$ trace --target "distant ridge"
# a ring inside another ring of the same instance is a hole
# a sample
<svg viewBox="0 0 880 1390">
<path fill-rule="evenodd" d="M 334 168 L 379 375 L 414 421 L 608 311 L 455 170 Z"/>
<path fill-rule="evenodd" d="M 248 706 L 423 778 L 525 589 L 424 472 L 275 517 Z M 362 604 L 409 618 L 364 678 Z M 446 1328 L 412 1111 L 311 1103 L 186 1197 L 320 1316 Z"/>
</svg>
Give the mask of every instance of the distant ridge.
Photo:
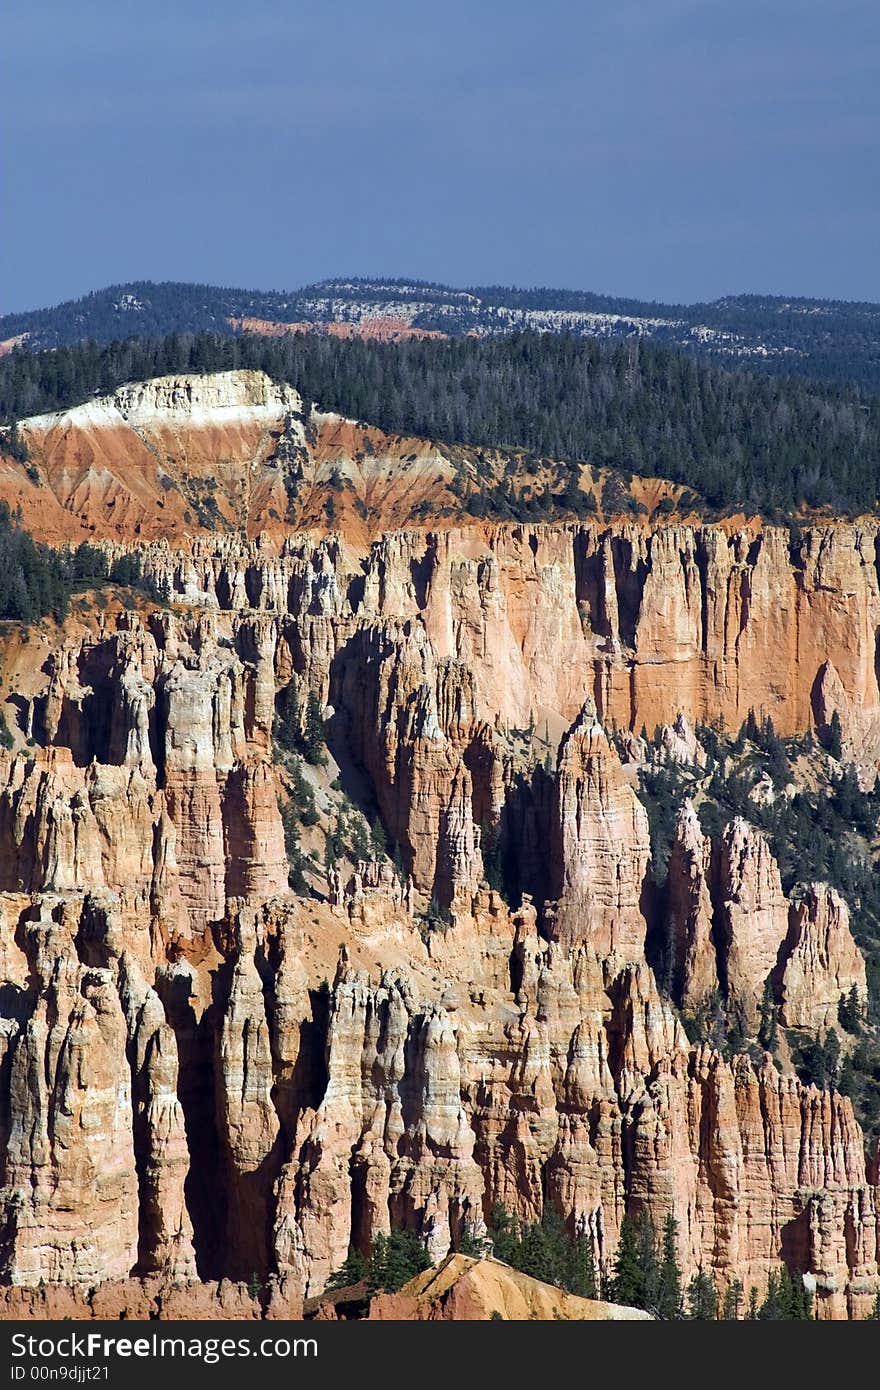
<svg viewBox="0 0 880 1390">
<path fill-rule="evenodd" d="M 642 337 L 711 359 L 723 365 L 853 384 L 880 393 L 880 308 L 879 304 L 748 294 L 727 296 L 707 304 L 672 305 L 582 291 L 547 288 L 473 287 L 463 289 L 411 279 L 340 277 L 290 291 L 258 291 L 189 283 L 137 281 L 111 286 L 53 307 L 0 316 L 0 353 L 16 349 L 66 346 L 90 339 L 102 344 L 126 337 L 159 337 L 174 332 L 281 332 L 308 329 L 389 339 L 430 334 L 492 336 L 528 330 L 610 339 Z"/>
</svg>

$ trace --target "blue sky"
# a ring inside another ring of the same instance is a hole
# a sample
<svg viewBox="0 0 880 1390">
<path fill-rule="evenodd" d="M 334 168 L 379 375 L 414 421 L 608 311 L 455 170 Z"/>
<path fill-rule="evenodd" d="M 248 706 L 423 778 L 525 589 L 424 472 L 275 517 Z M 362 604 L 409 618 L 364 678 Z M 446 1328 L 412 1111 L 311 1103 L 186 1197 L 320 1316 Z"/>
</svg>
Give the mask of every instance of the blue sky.
<svg viewBox="0 0 880 1390">
<path fill-rule="evenodd" d="M 744 290 L 880 300 L 880 3 L 870 0 L 481 0 L 137 0 L 9 0 L 2 19 L 3 203 L 0 311 L 36 307 L 120 280 L 169 278 L 285 289 L 335 274 L 406 275 L 449 282 L 563 286 L 686 302 Z"/>
</svg>

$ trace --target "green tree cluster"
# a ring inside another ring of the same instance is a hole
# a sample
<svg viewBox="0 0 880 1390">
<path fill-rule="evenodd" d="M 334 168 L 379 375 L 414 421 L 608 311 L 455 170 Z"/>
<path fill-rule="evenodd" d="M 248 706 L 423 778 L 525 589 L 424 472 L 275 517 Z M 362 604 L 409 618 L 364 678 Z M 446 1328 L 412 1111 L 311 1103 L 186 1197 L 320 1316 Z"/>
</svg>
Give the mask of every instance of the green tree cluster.
<svg viewBox="0 0 880 1390">
<path fill-rule="evenodd" d="M 301 711 L 297 681 L 295 675 L 278 697 L 276 704 L 276 718 L 273 732 L 276 743 L 286 752 L 300 753 L 312 766 L 326 766 L 327 758 L 322 706 L 318 695 L 310 689 L 307 696 L 305 710 Z"/>
<path fill-rule="evenodd" d="M 838 1008 L 838 1020 L 845 1031 L 857 1037 L 863 1032 L 865 1018 L 865 1006 L 859 988 L 854 984 L 846 994 L 841 996 Z"/>
<path fill-rule="evenodd" d="M 632 496 L 621 482 L 630 474 L 668 477 L 704 498 L 713 509 L 744 508 L 782 517 L 801 504 L 855 514 L 875 507 L 878 500 L 877 452 L 880 441 L 880 400 L 856 387 L 726 370 L 673 349 L 646 342 L 607 343 L 563 334 L 515 333 L 511 335 L 381 343 L 301 332 L 274 338 L 180 331 L 163 338 L 131 338 L 99 346 L 89 342 L 45 352 L 13 352 L 0 361 L 0 417 L 8 421 L 77 403 L 124 382 L 175 372 L 208 372 L 235 368 L 262 369 L 278 380 L 293 382 L 306 399 L 398 434 L 416 434 L 471 447 L 513 449 L 545 459 L 584 460 L 609 471 L 607 507 L 633 509 Z M 589 506 L 565 472 L 553 494 L 559 507 Z M 491 480 L 491 506 L 512 506 L 504 481 Z"/>
<path fill-rule="evenodd" d="M 803 1034 L 791 1033 L 790 1040 L 795 1061 L 801 1080 L 821 1088 L 836 1089 L 839 1077 L 841 1061 L 841 1044 L 835 1029 L 828 1029 L 824 1037 L 814 1037 Z"/>
<path fill-rule="evenodd" d="M 144 578 L 139 556 L 122 555 L 111 565 L 102 549 L 85 542 L 70 551 L 58 551 L 34 540 L 4 502 L 0 502 L 0 618 L 29 624 L 49 615 L 58 620 L 64 619 L 72 592 L 88 588 L 98 588 L 109 583 L 138 587 L 155 600 L 157 595 L 151 583 Z"/>
<path fill-rule="evenodd" d="M 588 292 L 547 288 L 473 287 L 466 293 L 441 285 L 410 280 L 345 278 L 293 291 L 257 291 L 198 284 L 145 281 L 116 285 L 46 309 L 0 315 L 0 341 L 26 334 L 29 347 L 52 348 L 60 355 L 66 347 L 89 338 L 108 345 L 127 333 L 176 339 L 163 364 L 167 372 L 183 370 L 181 346 L 189 334 L 210 330 L 239 335 L 243 317 L 295 324 L 322 316 L 314 301 L 331 299 L 336 307 L 378 298 L 412 304 L 414 327 L 461 335 L 488 330 L 494 334 L 505 319 L 514 323 L 519 310 L 559 310 L 563 316 L 596 313 L 623 316 L 617 332 L 631 338 L 627 317 L 673 320 L 654 328 L 656 337 L 729 370 L 741 371 L 743 358 L 729 352 L 731 333 L 744 349 L 761 348 L 747 359 L 752 369 L 776 377 L 796 371 L 814 379 L 861 383 L 867 391 L 880 391 L 880 364 L 876 304 L 749 295 L 728 296 L 711 303 L 667 305 Z M 706 326 L 718 332 L 707 337 Z"/>
<path fill-rule="evenodd" d="M 616 1302 L 644 1309 L 664 1320 L 673 1320 L 682 1317 L 682 1276 L 677 1254 L 677 1224 L 671 1215 L 665 1220 L 662 1241 L 658 1241 L 652 1221 L 643 1213 L 632 1215 L 627 1213 L 623 1219 L 611 1278 L 608 1285 L 608 1295 Z"/>
<path fill-rule="evenodd" d="M 301 846 L 299 825 L 300 821 L 298 809 L 290 799 L 281 809 L 281 816 L 285 845 L 285 850 L 288 862 L 288 886 L 298 896 L 308 896 L 310 891 L 309 884 L 306 876 L 307 858 Z"/>
<path fill-rule="evenodd" d="M 540 1221 L 528 1222 L 510 1214 L 500 1204 L 493 1207 L 488 1227 L 495 1257 L 519 1271 L 583 1297 L 595 1298 L 597 1294 L 595 1254 L 591 1235 L 582 1231 L 571 1232 L 566 1229 L 556 1208 L 547 1202 Z"/>
<path fill-rule="evenodd" d="M 307 761 L 315 766 L 326 766 L 327 758 L 322 706 L 319 698 L 314 691 L 310 689 L 307 699 L 302 739 L 302 751 Z"/>
<path fill-rule="evenodd" d="M 281 692 L 276 701 L 276 715 L 273 728 L 273 736 L 277 744 L 286 752 L 295 752 L 300 750 L 302 737 L 300 723 L 300 709 L 296 677 L 292 677 L 288 684 Z"/>
<path fill-rule="evenodd" d="M 742 1282 L 736 1279 L 729 1284 L 722 1300 L 712 1273 L 702 1269 L 692 1276 L 684 1289 L 677 1255 L 677 1228 L 673 1216 L 666 1219 L 662 1240 L 658 1243 L 652 1222 L 644 1215 L 625 1215 L 607 1293 L 615 1301 L 644 1309 L 663 1320 L 738 1320 L 742 1317 L 765 1320 L 805 1320 L 812 1317 L 812 1299 L 800 1276 L 791 1272 L 785 1265 L 770 1274 L 765 1298 L 760 1300 L 757 1289 L 751 1289 L 747 1312 Z"/>
<path fill-rule="evenodd" d="M 784 1265 L 779 1272 L 772 1271 L 768 1277 L 768 1284 L 766 1296 L 758 1309 L 757 1316 L 759 1320 L 783 1320 L 788 1321 L 811 1320 L 813 1315 L 812 1296 L 806 1288 L 800 1276 L 792 1274 Z"/>
<path fill-rule="evenodd" d="M 389 1235 L 379 1234 L 375 1237 L 367 1274 L 368 1291 L 394 1293 L 417 1274 L 431 1267 L 432 1262 L 424 1246 L 414 1232 L 400 1229 L 393 1229 Z"/>
<path fill-rule="evenodd" d="M 366 1283 L 368 1297 L 378 1292 L 396 1292 L 415 1275 L 431 1267 L 432 1263 L 425 1247 L 414 1232 L 395 1228 L 387 1235 L 380 1232 L 375 1236 L 371 1252 L 367 1257 L 354 1246 L 350 1247 L 346 1262 L 330 1276 L 326 1287 L 330 1290 L 349 1287 L 362 1281 Z"/>
<path fill-rule="evenodd" d="M 320 819 L 314 791 L 304 772 L 302 761 L 299 757 L 293 756 L 289 763 L 290 778 L 289 783 L 291 800 L 296 809 L 301 824 L 308 827 L 316 825 Z"/>
<path fill-rule="evenodd" d="M 19 431 L 17 421 L 13 420 L 0 439 L 0 445 L 2 452 L 20 463 L 27 463 L 29 456 L 26 441 Z"/>
<path fill-rule="evenodd" d="M 690 1279 L 687 1288 L 687 1317 L 691 1320 L 718 1320 L 719 1298 L 717 1288 L 713 1276 L 701 1270 Z"/>
</svg>

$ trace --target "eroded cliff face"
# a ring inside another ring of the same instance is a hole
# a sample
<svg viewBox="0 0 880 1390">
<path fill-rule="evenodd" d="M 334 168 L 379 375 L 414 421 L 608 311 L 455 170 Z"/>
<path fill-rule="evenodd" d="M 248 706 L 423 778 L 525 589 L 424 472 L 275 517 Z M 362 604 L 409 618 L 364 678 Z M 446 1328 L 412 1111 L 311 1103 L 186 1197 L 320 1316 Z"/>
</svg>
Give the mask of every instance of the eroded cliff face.
<svg viewBox="0 0 880 1390">
<path fill-rule="evenodd" d="M 38 537 L 54 543 L 98 537 L 125 540 L 169 537 L 180 542 L 195 534 L 227 531 L 284 535 L 293 527 L 330 530 L 328 510 L 361 538 L 407 522 L 424 504 L 437 509 L 454 503 L 452 452 L 422 439 L 399 437 L 308 406 L 293 388 L 258 371 L 244 370 L 201 375 L 179 374 L 121 386 L 111 394 L 63 411 L 22 421 L 29 459 L 27 467 L 0 452 L 0 495 Z"/>
<path fill-rule="evenodd" d="M 216 634 L 211 614 L 183 624 L 168 612 L 140 621 L 133 613 L 118 613 L 116 632 L 79 630 L 45 660 L 42 686 L 28 695 L 16 693 L 22 728 L 41 739 L 19 753 L 0 755 L 0 857 L 3 889 L 17 891 L 110 889 L 119 892 L 133 913 L 154 911 L 169 941 L 177 936 L 204 941 L 208 923 L 223 918 L 228 896 L 271 893 L 286 885 L 286 856 L 270 758 L 274 687 L 270 655 L 259 650 L 250 624 L 240 631 L 240 656 L 230 639 Z M 269 659 L 269 694 L 266 702 L 264 661 Z"/>
<path fill-rule="evenodd" d="M 547 1199 L 592 1233 L 602 1262 L 612 1259 L 624 1210 L 636 1206 L 660 1221 L 673 1211 L 680 1223 L 681 1252 L 686 1269 L 709 1264 L 721 1282 L 737 1277 L 760 1287 L 783 1252 L 796 1268 L 816 1274 L 826 1314 L 863 1306 L 876 1282 L 876 1188 L 867 1175 L 861 1135 L 846 1099 L 806 1087 L 744 1057 L 729 1064 L 709 1048 L 692 1049 L 646 964 L 603 959 L 585 944 L 569 951 L 536 935 L 533 911 L 513 915 L 486 889 L 447 942 L 442 975 L 414 926 L 402 943 L 407 965 L 389 965 L 380 977 L 342 955 L 328 992 L 316 989 L 308 946 L 309 903 L 273 901 L 236 919 L 229 959 L 218 967 L 214 1004 L 189 1026 L 208 1044 L 197 1098 L 181 1073 L 192 1066 L 195 1044 L 127 956 L 117 957 L 116 903 L 72 896 L 40 900 L 42 921 L 26 923 L 23 948 L 38 952 L 39 978 L 6 1028 L 8 1104 L 15 1119 L 5 1144 L 4 1188 L 6 1277 L 33 1286 L 40 1280 L 89 1286 L 101 1280 L 159 1273 L 179 1281 L 194 1275 L 241 1278 L 243 1270 L 292 1277 L 307 1294 L 319 1291 L 352 1242 L 364 1242 L 392 1225 L 414 1226 L 439 1259 L 467 1221 L 478 1228 L 493 1201 L 535 1217 Z M 191 1127 L 213 1125 L 219 1209 L 207 1214 L 187 1188 L 195 1179 Z M 454 955 L 466 957 L 472 974 L 478 952 L 508 958 L 512 979 L 456 981 L 448 965 Z M 353 953 L 402 958 L 401 943 L 389 926 Z M 39 1080 L 48 1073 L 58 1078 L 51 1094 Z"/>
<path fill-rule="evenodd" d="M 838 892 L 824 884 L 810 885 L 800 900 L 792 904 L 789 913 L 789 930 L 775 984 L 782 1003 L 782 1017 L 787 1025 L 816 1031 L 836 1024 L 841 997 L 851 997 L 853 990 L 859 1007 L 864 1008 L 867 1000 L 867 984 L 865 960 L 851 933 L 848 907 Z"/>
<path fill-rule="evenodd" d="M 678 1218 L 683 1266 L 761 1287 L 781 1259 L 815 1277 L 823 1316 L 866 1311 L 878 1286 L 877 1180 L 847 1098 L 805 1086 L 771 1062 L 690 1045 L 680 1019 L 719 990 L 755 1027 L 767 983 L 787 1023 L 821 1031 L 865 971 L 841 901 L 821 884 L 788 903 L 768 843 L 738 821 L 712 844 L 687 806 L 675 830 L 666 898 L 651 893 L 648 819 L 612 731 L 666 723 L 674 756 L 695 756 L 689 724 L 722 716 L 734 727 L 753 706 L 789 732 L 837 714 L 866 781 L 876 774 L 878 593 L 875 526 L 810 529 L 793 560 L 786 532 L 518 526 L 388 534 L 367 549 L 340 538 L 245 541 L 233 536 L 143 546 L 143 566 L 170 603 L 104 604 L 21 638 L 7 633 L 3 665 L 12 748 L 0 755 L 1 1274 L 14 1284 L 89 1287 L 107 1280 L 269 1280 L 317 1293 L 354 1244 L 401 1224 L 417 1229 L 439 1260 L 467 1223 L 479 1227 L 495 1201 L 533 1218 L 548 1200 L 593 1235 L 600 1262 L 610 1265 L 625 1210 Z M 273 752 L 277 697 L 293 685 L 300 710 L 316 695 L 341 784 L 383 823 L 390 858 L 313 872 L 311 896 L 290 893 L 281 812 L 290 785 Z M 648 934 L 663 927 L 676 945 L 669 998 L 645 959 Z M 513 907 L 492 886 L 505 855 Z"/>
<path fill-rule="evenodd" d="M 682 714 L 690 722 L 739 727 L 751 710 L 768 715 L 783 735 L 828 723 L 836 709 L 853 754 L 867 769 L 880 753 L 880 710 L 875 647 L 880 614 L 876 521 L 809 526 L 795 547 L 783 528 L 670 525 L 653 531 L 633 525 L 490 526 L 387 534 L 365 550 L 334 536 L 315 546 L 292 537 L 281 548 L 213 538 L 196 540 L 184 552 L 153 544 L 143 550 L 148 571 L 167 594 L 232 610 L 243 605 L 295 616 L 309 629 L 307 665 L 316 664 L 329 692 L 329 662 L 339 653 L 340 643 L 313 644 L 321 627 L 408 624 L 426 637 L 434 662 L 457 662 L 480 671 L 477 714 L 510 728 L 549 721 L 554 746 L 591 696 L 603 726 L 652 731 Z"/>
</svg>

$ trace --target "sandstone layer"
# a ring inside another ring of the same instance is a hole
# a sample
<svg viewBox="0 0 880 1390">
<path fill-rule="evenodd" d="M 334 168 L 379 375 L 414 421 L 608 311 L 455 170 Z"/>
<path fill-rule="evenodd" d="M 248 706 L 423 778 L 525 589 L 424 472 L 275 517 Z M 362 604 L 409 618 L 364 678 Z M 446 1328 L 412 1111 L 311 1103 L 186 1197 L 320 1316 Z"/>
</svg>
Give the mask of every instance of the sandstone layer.
<svg viewBox="0 0 880 1390">
<path fill-rule="evenodd" d="M 878 1172 L 846 1097 L 804 1085 L 758 1050 L 731 1058 L 689 1041 L 681 1020 L 715 997 L 739 1012 L 752 1041 L 769 996 L 785 1023 L 824 1035 L 845 994 L 864 998 L 867 975 L 842 900 L 820 883 L 786 899 L 767 838 L 736 819 L 712 842 L 686 806 L 675 830 L 665 897 L 654 890 L 648 817 L 636 790 L 641 728 L 661 725 L 670 758 L 696 759 L 695 726 L 720 720 L 735 729 L 752 708 L 786 734 L 840 720 L 847 753 L 872 785 L 880 751 L 877 523 L 811 526 L 795 550 L 781 528 L 490 525 L 332 534 L 243 535 L 263 503 L 216 504 L 230 529 L 191 536 L 169 488 L 165 524 L 156 507 L 157 456 L 182 458 L 178 426 L 194 473 L 214 468 L 227 496 L 262 483 L 262 449 L 287 441 L 286 462 L 308 472 L 316 449 L 292 392 L 257 381 L 205 399 L 174 379 L 120 395 L 98 430 L 102 456 L 83 454 L 94 419 L 30 422 L 39 467 L 63 514 L 92 516 L 112 559 L 134 548 L 161 599 L 75 603 L 67 621 L 2 632 L 2 706 L 11 746 L 0 753 L 0 1272 L 28 1307 L 92 1308 L 88 1290 L 179 1286 L 207 1308 L 253 1280 L 290 1302 L 320 1292 L 350 1250 L 399 1225 L 417 1231 L 436 1262 L 498 1202 L 532 1220 L 551 1201 L 571 1228 L 591 1233 L 601 1272 L 610 1270 L 625 1212 L 677 1217 L 682 1269 L 762 1288 L 783 1260 L 815 1282 L 821 1316 L 863 1315 L 878 1289 Z M 282 709 L 319 710 L 332 764 L 317 788 L 315 859 L 304 858 L 308 891 L 290 891 L 282 807 L 289 818 L 295 780 L 277 745 Z M 382 832 L 365 857 L 325 865 L 316 848 L 355 804 Z M 674 946 L 668 994 L 647 961 L 649 937 L 665 930 Z M 320 422 L 321 448 L 348 423 Z"/>
</svg>

